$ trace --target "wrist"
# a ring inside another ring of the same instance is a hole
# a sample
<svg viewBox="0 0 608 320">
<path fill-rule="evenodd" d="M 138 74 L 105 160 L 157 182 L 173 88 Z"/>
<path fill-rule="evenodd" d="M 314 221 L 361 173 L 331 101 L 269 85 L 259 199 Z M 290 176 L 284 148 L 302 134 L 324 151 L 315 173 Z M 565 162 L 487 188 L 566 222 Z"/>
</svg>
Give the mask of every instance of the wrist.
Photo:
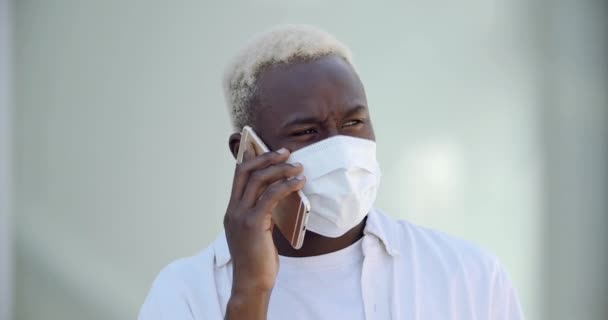
<svg viewBox="0 0 608 320">
<path fill-rule="evenodd" d="M 226 307 L 226 319 L 230 320 L 233 319 L 244 319 L 242 318 L 265 320 L 267 316 L 267 311 L 271 293 L 271 290 L 263 290 L 247 288 L 239 288 L 233 287 L 231 295 Z"/>
<path fill-rule="evenodd" d="M 248 295 L 262 296 L 270 294 L 274 286 L 276 275 L 261 275 L 257 274 L 253 275 L 247 271 L 239 270 L 235 268 L 233 274 L 232 293 Z"/>
</svg>

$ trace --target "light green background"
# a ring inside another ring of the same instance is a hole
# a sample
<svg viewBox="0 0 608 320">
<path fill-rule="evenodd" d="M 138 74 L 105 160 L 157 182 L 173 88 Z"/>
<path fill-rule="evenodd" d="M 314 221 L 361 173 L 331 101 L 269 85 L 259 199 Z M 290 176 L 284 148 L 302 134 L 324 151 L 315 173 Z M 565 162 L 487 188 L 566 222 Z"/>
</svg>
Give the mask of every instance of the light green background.
<svg viewBox="0 0 608 320">
<path fill-rule="evenodd" d="M 294 1 L 110 1 L 14 1 L 15 117 L 15 185 L 16 319 L 134 319 L 152 281 L 159 270 L 170 261 L 203 250 L 218 233 L 229 194 L 233 162 L 226 143 L 231 130 L 221 91 L 221 73 L 230 56 L 253 34 L 277 23 L 309 23 L 325 28 L 352 48 L 360 76 L 365 84 L 376 132 L 383 179 L 377 205 L 392 215 L 469 239 L 496 253 L 510 273 L 529 319 L 540 319 L 543 314 L 543 249 L 545 245 L 544 167 L 541 72 L 532 6 L 523 1 L 418 1 L 414 2 Z"/>
</svg>

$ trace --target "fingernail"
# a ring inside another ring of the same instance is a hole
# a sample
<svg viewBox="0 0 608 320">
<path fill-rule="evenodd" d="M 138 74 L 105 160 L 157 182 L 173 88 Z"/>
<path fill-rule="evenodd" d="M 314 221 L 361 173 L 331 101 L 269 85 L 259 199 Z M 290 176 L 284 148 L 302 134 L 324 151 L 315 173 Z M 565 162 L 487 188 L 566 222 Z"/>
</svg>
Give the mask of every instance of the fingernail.
<svg viewBox="0 0 608 320">
<path fill-rule="evenodd" d="M 277 153 L 281 154 L 285 154 L 289 151 L 285 148 L 280 148 L 282 149 L 277 150 Z"/>
<path fill-rule="evenodd" d="M 300 181 L 305 179 L 305 177 L 303 176 L 296 176 L 295 179 L 300 180 Z"/>
<path fill-rule="evenodd" d="M 297 168 L 300 167 L 302 167 L 302 164 L 300 163 L 291 163 L 289 164 Z"/>
</svg>

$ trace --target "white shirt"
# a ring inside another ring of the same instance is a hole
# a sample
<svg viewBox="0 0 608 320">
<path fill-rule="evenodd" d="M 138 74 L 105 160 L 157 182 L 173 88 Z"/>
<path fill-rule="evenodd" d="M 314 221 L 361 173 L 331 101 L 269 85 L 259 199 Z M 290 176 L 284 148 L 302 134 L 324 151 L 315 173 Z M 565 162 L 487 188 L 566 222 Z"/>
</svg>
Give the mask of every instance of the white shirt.
<svg viewBox="0 0 608 320">
<path fill-rule="evenodd" d="M 468 242 L 439 232 L 403 221 L 394 220 L 377 209 L 372 209 L 368 215 L 362 243 L 361 288 L 365 319 L 448 320 L 452 319 L 467 320 L 518 320 L 523 318 L 517 295 L 506 274 L 496 258 Z M 210 246 L 195 256 L 178 260 L 165 267 L 157 277 L 140 311 L 139 320 L 183 319 L 198 320 L 224 319 L 227 302 L 230 296 L 232 281 L 232 265 L 225 236 L 223 232 Z M 335 318 L 344 318 L 339 315 L 329 314 Z M 316 291 L 307 293 L 314 296 Z"/>
<path fill-rule="evenodd" d="M 268 319 L 272 320 L 276 319 L 305 320 L 309 319 L 324 320 L 346 319 L 353 320 L 365 320 L 361 284 L 361 280 L 363 260 L 362 239 L 350 246 L 335 252 L 318 256 L 298 258 L 279 256 L 279 271 L 269 304 Z"/>
</svg>

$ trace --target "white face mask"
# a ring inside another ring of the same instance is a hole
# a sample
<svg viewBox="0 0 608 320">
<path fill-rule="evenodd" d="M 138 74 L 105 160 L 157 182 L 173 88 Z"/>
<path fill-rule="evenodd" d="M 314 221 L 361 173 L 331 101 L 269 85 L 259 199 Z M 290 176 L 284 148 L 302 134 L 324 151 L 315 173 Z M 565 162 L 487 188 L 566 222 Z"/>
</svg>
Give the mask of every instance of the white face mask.
<svg viewBox="0 0 608 320">
<path fill-rule="evenodd" d="M 306 183 L 302 190 L 310 200 L 311 208 L 307 229 L 327 237 L 339 237 L 360 223 L 368 213 L 375 200 L 380 179 L 380 170 L 376 158 L 376 145 L 374 141 L 348 136 L 339 135 L 318 142 L 293 152 L 287 162 L 292 163 L 299 162 L 304 166 L 303 175 L 307 178 Z"/>
</svg>

